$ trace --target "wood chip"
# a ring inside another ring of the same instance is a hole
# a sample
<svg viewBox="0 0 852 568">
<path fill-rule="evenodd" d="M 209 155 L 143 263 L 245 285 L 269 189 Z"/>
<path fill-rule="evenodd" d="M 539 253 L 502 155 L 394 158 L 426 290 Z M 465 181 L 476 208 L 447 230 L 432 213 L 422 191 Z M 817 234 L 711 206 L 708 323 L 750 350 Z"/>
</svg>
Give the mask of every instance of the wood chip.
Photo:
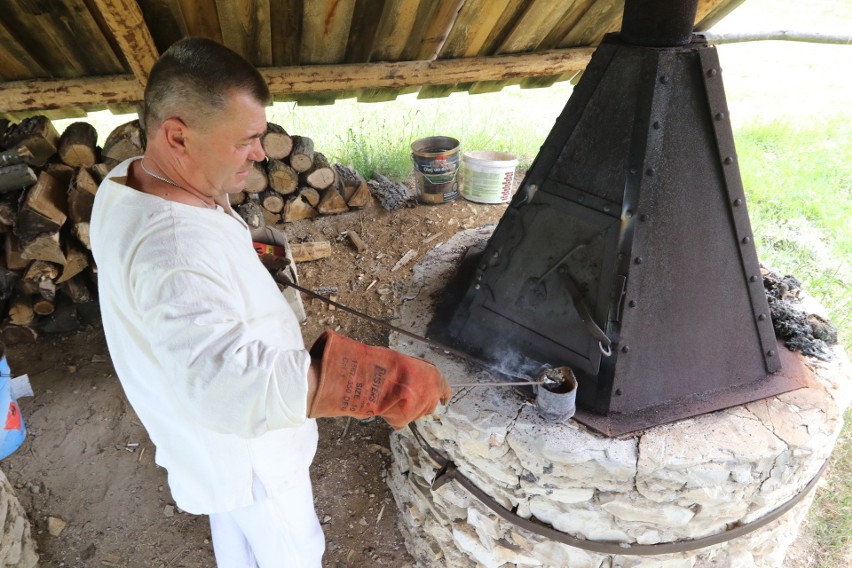
<svg viewBox="0 0 852 568">
<path fill-rule="evenodd" d="M 394 266 L 391 270 L 391 272 L 394 272 L 409 262 L 418 255 L 415 249 L 411 249 L 403 255 L 403 256 Z"/>
<path fill-rule="evenodd" d="M 352 230 L 348 230 L 347 234 L 352 243 L 355 247 L 358 253 L 363 253 L 367 248 L 366 244 L 358 233 Z"/>
</svg>

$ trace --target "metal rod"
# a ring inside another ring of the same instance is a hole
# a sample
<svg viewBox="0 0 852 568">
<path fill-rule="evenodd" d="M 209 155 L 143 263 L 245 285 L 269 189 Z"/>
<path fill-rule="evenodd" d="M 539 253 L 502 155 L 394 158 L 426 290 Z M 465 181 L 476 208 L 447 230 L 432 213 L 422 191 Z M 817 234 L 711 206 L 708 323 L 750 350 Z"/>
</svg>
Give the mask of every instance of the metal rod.
<svg viewBox="0 0 852 568">
<path fill-rule="evenodd" d="M 497 387 L 521 386 L 541 385 L 549 381 L 545 379 L 535 381 L 528 381 L 506 382 L 475 382 L 451 384 L 449 385 L 454 388 L 469 387 L 478 387 L 482 386 Z"/>
<path fill-rule="evenodd" d="M 450 353 L 468 361 L 492 371 L 522 379 L 525 379 L 525 384 L 541 384 L 533 382 L 531 378 L 525 375 L 497 369 L 489 362 L 471 355 L 465 352 L 390 324 L 385 321 L 378 319 L 341 304 L 294 283 L 284 275 L 275 273 L 273 277 L 276 282 L 284 286 L 291 287 L 314 298 L 375 324 L 426 344 L 430 346 Z"/>
</svg>

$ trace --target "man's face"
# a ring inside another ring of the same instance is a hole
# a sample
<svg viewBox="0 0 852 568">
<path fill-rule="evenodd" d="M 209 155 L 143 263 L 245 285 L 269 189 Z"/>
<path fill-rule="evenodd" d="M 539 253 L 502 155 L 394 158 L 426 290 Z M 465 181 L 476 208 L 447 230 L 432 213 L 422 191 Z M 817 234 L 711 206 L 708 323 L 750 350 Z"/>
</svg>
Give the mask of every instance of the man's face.
<svg viewBox="0 0 852 568">
<path fill-rule="evenodd" d="M 225 110 L 217 115 L 209 118 L 207 129 L 194 128 L 190 124 L 186 136 L 187 156 L 191 162 L 192 174 L 196 187 L 209 188 L 213 196 L 242 191 L 246 186 L 246 179 L 253 162 L 265 160 L 265 154 L 260 143 L 260 138 L 266 130 L 265 108 L 246 93 L 235 92 L 230 95 Z"/>
</svg>

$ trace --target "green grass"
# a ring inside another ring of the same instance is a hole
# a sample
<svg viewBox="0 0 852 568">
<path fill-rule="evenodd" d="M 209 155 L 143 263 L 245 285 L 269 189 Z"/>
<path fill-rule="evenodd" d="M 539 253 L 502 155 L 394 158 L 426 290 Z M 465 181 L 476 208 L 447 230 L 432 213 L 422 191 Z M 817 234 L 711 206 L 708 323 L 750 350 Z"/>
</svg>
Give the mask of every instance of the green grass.
<svg viewBox="0 0 852 568">
<path fill-rule="evenodd" d="M 561 83 L 547 89 L 522 90 L 516 87 L 508 88 L 499 93 L 482 94 L 474 96 L 458 93 L 442 99 L 418 99 L 412 94 L 402 96 L 391 102 L 359 104 L 353 99 L 341 100 L 332 105 L 307 107 L 278 103 L 268 113 L 269 121 L 280 124 L 292 134 L 304 134 L 313 138 L 316 147 L 333 161 L 351 165 L 368 177 L 375 170 L 398 180 L 406 177 L 412 172 L 411 143 L 420 138 L 437 135 L 453 137 L 461 141 L 461 151 L 484 150 L 507 152 L 518 156 L 520 168 L 529 167 L 541 144 L 570 95 L 571 84 Z"/>
<path fill-rule="evenodd" d="M 826 307 L 829 317 L 840 328 L 845 349 L 852 350 L 852 298 L 848 284 L 852 278 L 852 136 L 849 131 L 851 117 L 840 116 L 803 126 L 778 121 L 741 127 L 735 134 L 743 180 L 748 200 L 749 210 L 761 260 L 777 270 L 798 277 L 809 294 Z"/>
<path fill-rule="evenodd" d="M 810 512 L 809 520 L 814 538 L 818 545 L 815 552 L 819 568 L 833 568 L 841 566 L 848 566 L 852 545 L 852 479 L 852 409 L 845 413 L 845 425 L 832 456 L 830 468 L 826 474 L 827 482 L 816 494 Z"/>
</svg>

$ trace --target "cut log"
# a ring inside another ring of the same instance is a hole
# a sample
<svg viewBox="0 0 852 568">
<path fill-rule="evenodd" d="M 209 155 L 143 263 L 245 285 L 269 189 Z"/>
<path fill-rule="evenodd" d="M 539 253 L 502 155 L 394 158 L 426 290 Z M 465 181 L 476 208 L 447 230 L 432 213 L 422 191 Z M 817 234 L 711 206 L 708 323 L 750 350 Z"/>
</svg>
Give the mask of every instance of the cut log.
<svg viewBox="0 0 852 568">
<path fill-rule="evenodd" d="M 270 188 L 284 195 L 292 194 L 298 188 L 299 174 L 287 164 L 280 160 L 271 159 L 267 165 L 267 169 Z"/>
<path fill-rule="evenodd" d="M 78 275 L 66 281 L 60 286 L 60 290 L 70 298 L 73 303 L 81 304 L 93 301 L 93 297 L 85 278 L 84 274 L 78 274 Z"/>
<path fill-rule="evenodd" d="M 57 152 L 63 163 L 73 167 L 92 167 L 97 161 L 97 142 L 98 134 L 94 126 L 86 122 L 74 122 L 65 129 L 59 139 Z"/>
<path fill-rule="evenodd" d="M 298 195 L 287 201 L 282 214 L 282 218 L 284 222 L 289 222 L 316 217 L 318 213 L 316 209 L 308 202 L 299 195 Z"/>
<path fill-rule="evenodd" d="M 264 208 L 261 208 L 262 210 L 264 221 L 263 227 L 268 226 L 273 226 L 282 221 L 281 213 L 274 213 L 269 211 Z"/>
<path fill-rule="evenodd" d="M 64 240 L 63 247 L 65 261 L 61 275 L 56 281 L 58 285 L 70 279 L 83 272 L 89 265 L 88 255 L 77 245 L 73 239 L 68 238 Z"/>
<path fill-rule="evenodd" d="M 0 333 L 0 337 L 2 337 L 2 342 L 6 345 L 13 345 L 35 343 L 38 337 L 38 332 L 30 327 L 23 325 L 6 325 Z"/>
<path fill-rule="evenodd" d="M 28 266 L 21 279 L 22 289 L 30 293 L 39 293 L 44 297 L 51 300 L 55 297 L 55 281 L 59 276 L 61 267 L 57 264 L 41 260 L 35 260 Z"/>
<path fill-rule="evenodd" d="M 290 155 L 293 145 L 293 140 L 281 126 L 273 123 L 267 123 L 267 131 L 261 138 L 261 144 L 268 158 L 272 160 L 282 160 Z"/>
<path fill-rule="evenodd" d="M 228 194 L 229 203 L 233 206 L 240 205 L 238 204 L 244 203 L 247 198 L 247 194 L 243 191 L 237 192 Z"/>
<path fill-rule="evenodd" d="M 20 193 L 16 192 L 12 192 L 0 195 L 0 224 L 11 226 L 15 224 L 17 218 L 18 204 Z"/>
<path fill-rule="evenodd" d="M 37 182 L 25 193 L 18 213 L 16 225 L 16 233 L 23 246 L 30 240 L 42 233 L 58 231 L 67 219 L 66 209 L 67 205 L 66 189 L 61 186 L 56 178 L 44 170 L 39 176 Z"/>
<path fill-rule="evenodd" d="M 91 172 L 96 182 L 100 184 L 107 175 L 112 169 L 108 164 L 102 163 L 98 163 L 91 167 Z"/>
<path fill-rule="evenodd" d="M 25 259 L 39 260 L 51 262 L 64 265 L 66 261 L 61 245 L 60 237 L 60 233 L 57 229 L 56 231 L 45 232 L 29 238 L 29 241 L 19 241 L 21 257 Z"/>
<path fill-rule="evenodd" d="M 357 232 L 353 230 L 348 230 L 347 234 L 353 245 L 356 249 L 358 253 L 364 253 L 367 249 L 366 244 Z"/>
<path fill-rule="evenodd" d="M 38 297 L 34 299 L 32 307 L 35 314 L 42 316 L 50 315 L 54 312 L 56 308 L 55 304 L 53 300 L 49 300 L 43 297 Z"/>
<path fill-rule="evenodd" d="M 292 243 L 290 245 L 294 262 L 303 262 L 315 260 L 331 256 L 332 250 L 330 241 L 312 241 L 314 242 Z"/>
<path fill-rule="evenodd" d="M 250 170 L 246 180 L 246 185 L 245 192 L 251 194 L 256 194 L 265 190 L 268 186 L 268 177 L 262 165 L 255 162 Z"/>
<path fill-rule="evenodd" d="M 338 178 L 340 178 L 345 190 L 345 196 L 348 202 L 354 194 L 358 193 L 359 189 L 366 186 L 366 180 L 359 172 L 352 167 L 340 164 L 336 164 L 333 166 Z"/>
<path fill-rule="evenodd" d="M 89 234 L 90 231 L 88 222 L 81 222 L 75 223 L 72 227 L 71 232 L 86 249 L 91 250 L 91 244 Z"/>
<path fill-rule="evenodd" d="M 1 145 L 5 148 L 11 148 L 26 147 L 32 156 L 29 163 L 35 166 L 41 167 L 55 154 L 59 136 L 51 121 L 45 115 L 38 115 L 23 119 L 19 124 L 9 128 L 4 137 Z"/>
<path fill-rule="evenodd" d="M 0 300 L 6 300 L 12 295 L 16 284 L 20 279 L 19 273 L 11 269 L 6 265 L 5 258 L 0 257 Z"/>
<path fill-rule="evenodd" d="M 80 326 L 80 317 L 78 313 L 78 307 L 84 304 L 76 304 L 61 295 L 57 300 L 55 310 L 52 314 L 39 318 L 32 324 L 41 332 L 50 334 L 59 333 L 69 333 L 79 330 Z"/>
<path fill-rule="evenodd" d="M 280 214 L 284 207 L 285 199 L 281 194 L 271 189 L 268 189 L 260 194 L 260 202 L 264 209 L 271 213 L 278 213 Z"/>
<path fill-rule="evenodd" d="M 237 212 L 243 219 L 251 229 L 255 229 L 265 226 L 265 221 L 262 207 L 258 201 L 254 199 L 248 199 L 245 203 L 241 204 L 236 207 Z"/>
<path fill-rule="evenodd" d="M 76 168 L 72 167 L 60 162 L 50 162 L 45 165 L 43 170 L 52 175 L 63 190 L 67 193 L 70 184 Z M 68 210 L 66 208 L 62 210 Z"/>
<path fill-rule="evenodd" d="M 335 179 L 335 172 L 325 155 L 319 152 L 315 152 L 312 166 L 300 175 L 300 182 L 304 185 L 308 185 L 316 189 L 321 190 L 326 189 L 334 183 Z"/>
<path fill-rule="evenodd" d="M 9 302 L 8 314 L 10 323 L 14 325 L 23 326 L 29 325 L 34 320 L 33 302 L 31 296 L 22 292 L 18 292 L 13 295 Z"/>
<path fill-rule="evenodd" d="M 32 261 L 28 259 L 24 259 L 21 255 L 17 236 L 12 233 L 7 233 L 5 236 L 4 250 L 6 263 L 6 267 L 12 270 L 20 270 L 26 268 Z"/>
<path fill-rule="evenodd" d="M 92 175 L 92 170 L 86 167 L 82 167 L 77 170 L 71 180 L 69 191 L 67 198 L 68 210 L 68 216 L 74 222 L 88 222 L 91 217 L 91 213 L 94 200 L 99 184 Z"/>
<path fill-rule="evenodd" d="M 304 172 L 311 168 L 314 160 L 314 144 L 311 138 L 304 136 L 293 136 L 293 147 L 290 156 L 290 164 L 293 169 L 299 173 Z"/>
<path fill-rule="evenodd" d="M 347 200 L 347 206 L 359 208 L 369 206 L 372 202 L 372 196 L 369 187 L 365 181 Z"/>
<path fill-rule="evenodd" d="M 105 142 L 101 153 L 103 160 L 108 166 L 113 167 L 126 159 L 144 154 L 144 135 L 140 127 L 138 119 L 126 123 L 115 128 L 108 136 Z"/>
<path fill-rule="evenodd" d="M 320 214 L 336 214 L 348 211 L 348 207 L 344 198 L 342 185 L 338 179 L 336 183 L 324 190 L 317 208 Z"/>
<path fill-rule="evenodd" d="M 20 190 L 32 186 L 38 179 L 33 170 L 25 163 L 16 164 L 0 167 L 0 193 L 5 193 Z"/>
<path fill-rule="evenodd" d="M 32 155 L 28 148 L 23 146 L 14 148 L 0 152 L 0 167 L 18 164 L 31 164 Z"/>
<path fill-rule="evenodd" d="M 374 172 L 373 179 L 366 181 L 373 196 L 377 197 L 383 208 L 389 211 L 394 211 L 402 207 L 416 207 L 416 198 L 411 194 L 406 186 L 400 183 L 392 181 L 377 172 Z"/>
<path fill-rule="evenodd" d="M 304 187 L 299 191 L 299 195 L 313 207 L 317 207 L 320 201 L 320 193 L 315 189 L 311 187 Z"/>
</svg>

